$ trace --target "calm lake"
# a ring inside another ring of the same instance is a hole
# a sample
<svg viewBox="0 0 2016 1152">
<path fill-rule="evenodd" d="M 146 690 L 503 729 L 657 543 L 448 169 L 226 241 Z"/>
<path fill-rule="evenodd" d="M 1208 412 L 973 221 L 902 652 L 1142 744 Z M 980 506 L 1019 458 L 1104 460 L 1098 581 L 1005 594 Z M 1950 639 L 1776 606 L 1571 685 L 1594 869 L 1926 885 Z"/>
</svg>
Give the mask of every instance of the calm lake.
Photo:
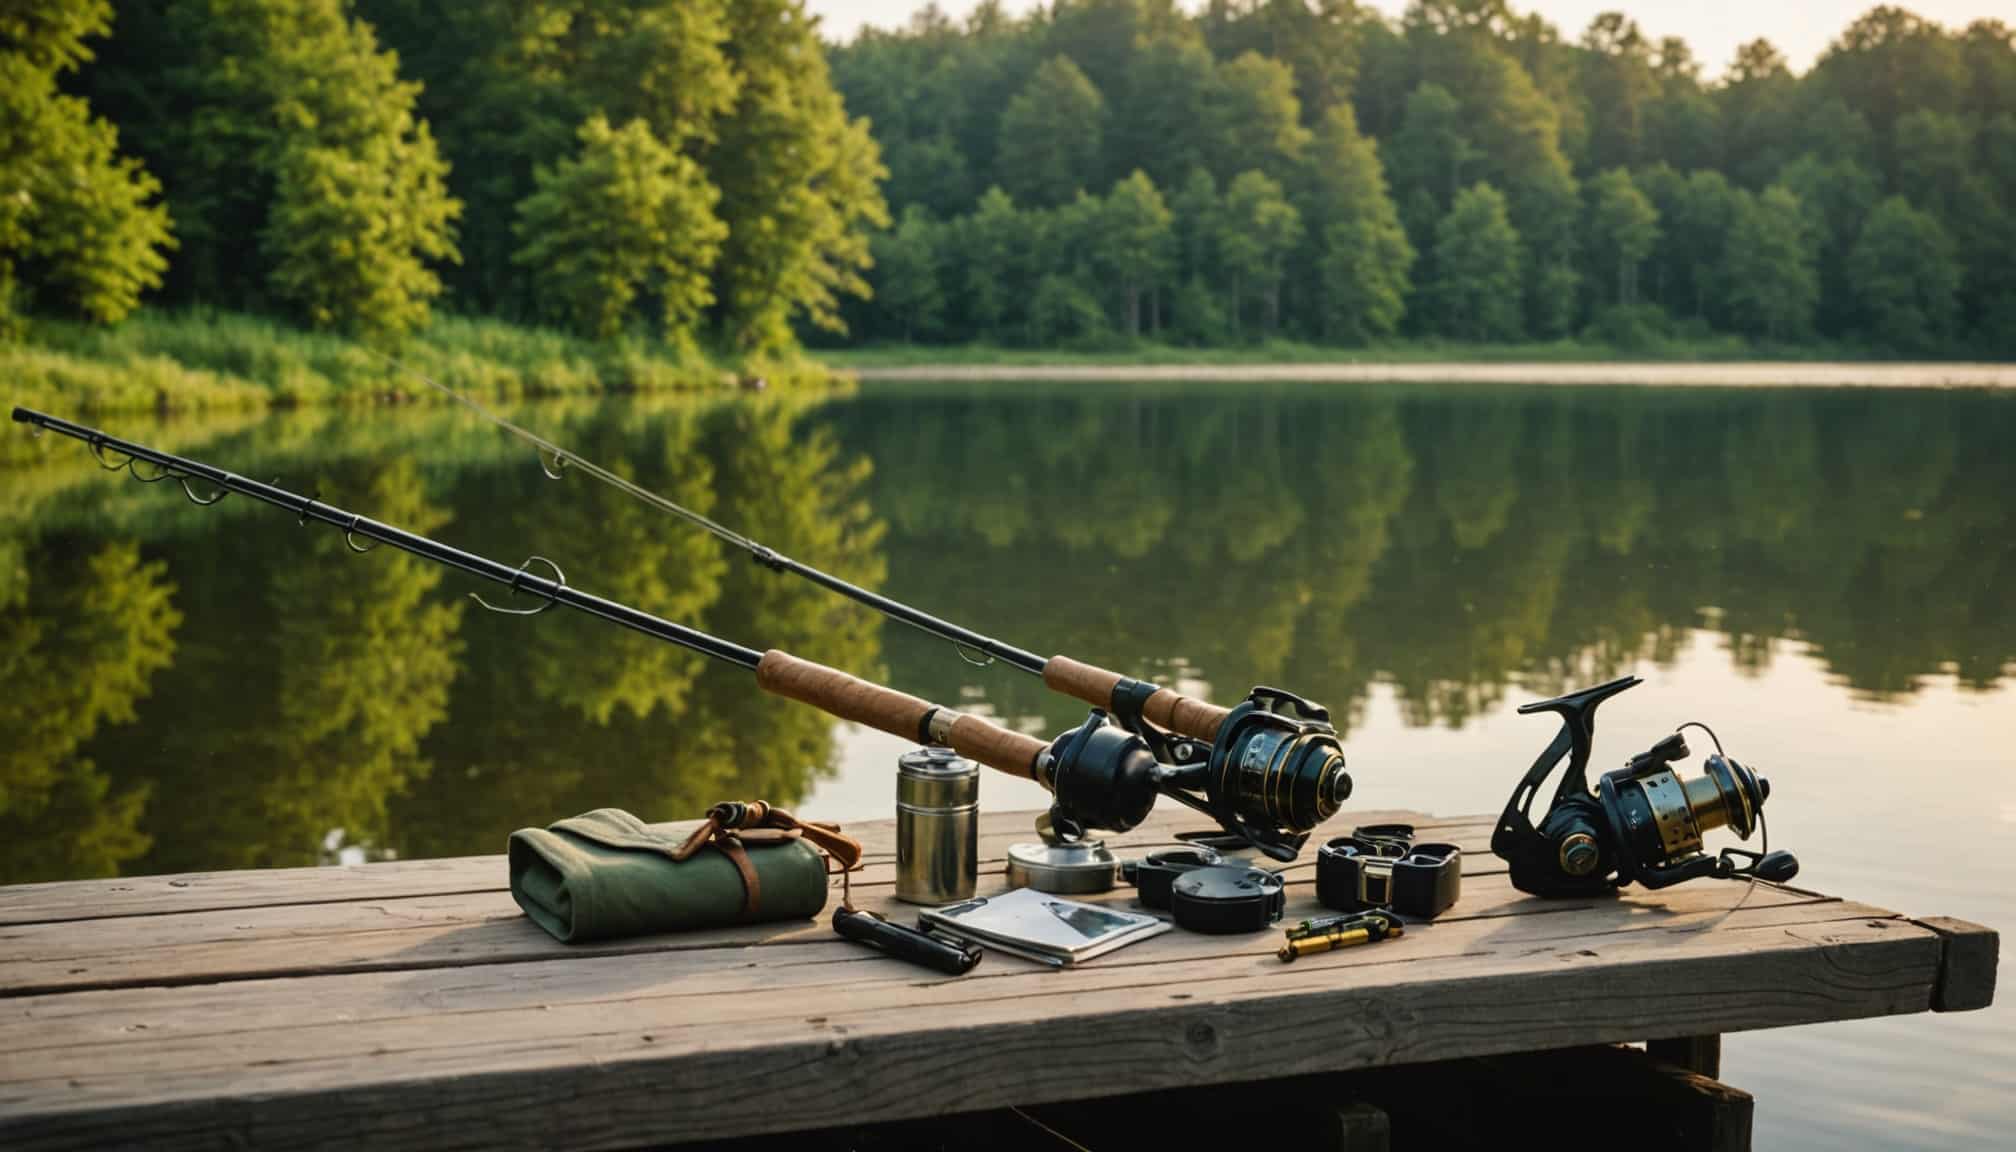
<svg viewBox="0 0 2016 1152">
<path fill-rule="evenodd" d="M 787 553 L 1022 646 L 1156 677 L 1229 703 L 1256 682 L 1285 686 L 1328 704 L 1341 723 L 1360 806 L 1494 813 L 1556 726 L 1515 706 L 1630 671 L 1648 680 L 1601 710 L 1596 761 L 1616 763 L 1688 719 L 1711 723 L 1731 753 L 1771 778 L 1771 845 L 1797 851 L 1811 887 L 1908 912 L 2011 926 L 2016 905 L 2016 395 L 1977 392 L 1379 386 L 884 384 L 846 395 L 525 404 L 513 415 L 569 448 Z M 340 535 L 238 497 L 208 509 L 103 472 L 79 443 L 9 427 L 0 456 L 0 882 L 501 852 L 508 832 L 606 805 L 673 820 L 721 799 L 759 796 L 840 821 L 892 816 L 897 741 L 758 694 L 749 675 L 566 611 L 514 620 L 468 601 L 475 582 L 399 553 L 350 556 Z M 432 405 L 169 421 L 127 415 L 90 423 L 515 563 L 533 552 L 559 563 L 573 584 L 757 647 L 779 647 L 1049 735 L 1084 713 L 1010 668 L 972 666 L 952 648 L 755 565 L 690 528 L 582 476 L 548 480 L 530 452 L 465 412 Z M 2016 1120 L 2016 1014 L 2007 990 L 1993 1009 L 1732 1036 L 1722 1077 L 1757 1094 L 1759 1148 L 1972 1148 L 2001 1143 Z M 1036 786 L 988 773 L 983 805 L 1039 808 Z"/>
</svg>

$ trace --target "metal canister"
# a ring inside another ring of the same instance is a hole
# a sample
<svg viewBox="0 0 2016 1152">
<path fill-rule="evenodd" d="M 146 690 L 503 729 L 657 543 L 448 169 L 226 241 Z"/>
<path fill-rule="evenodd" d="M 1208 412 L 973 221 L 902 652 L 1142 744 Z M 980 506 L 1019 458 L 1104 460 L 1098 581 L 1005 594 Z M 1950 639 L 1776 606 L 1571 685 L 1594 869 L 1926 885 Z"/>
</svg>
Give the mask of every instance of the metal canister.
<svg viewBox="0 0 2016 1152">
<path fill-rule="evenodd" d="M 895 898 L 910 903 L 937 905 L 969 899 L 975 894 L 977 879 L 979 766 L 945 747 L 929 746 L 904 754 L 898 762 L 896 850 L 897 862 Z"/>
</svg>

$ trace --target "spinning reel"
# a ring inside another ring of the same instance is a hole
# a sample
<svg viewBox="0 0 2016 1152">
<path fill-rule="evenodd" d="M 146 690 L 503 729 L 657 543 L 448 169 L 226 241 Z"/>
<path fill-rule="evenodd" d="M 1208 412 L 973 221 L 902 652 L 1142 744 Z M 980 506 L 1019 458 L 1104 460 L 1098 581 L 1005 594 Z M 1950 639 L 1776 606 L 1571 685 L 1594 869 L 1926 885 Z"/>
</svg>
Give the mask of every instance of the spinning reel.
<svg viewBox="0 0 2016 1152">
<path fill-rule="evenodd" d="M 1045 819 L 1045 838 L 1078 839 L 1088 827 L 1125 831 L 1145 820 L 1158 795 L 1166 795 L 1214 819 L 1226 832 L 1278 861 L 1293 860 L 1313 828 L 1335 813 L 1353 788 L 1341 747 L 1326 710 L 1290 693 L 1259 686 L 1225 718 L 1211 747 L 1161 731 L 1141 716 L 1141 704 L 1157 689 L 1151 684 L 1124 679 L 1115 690 L 1113 712 L 1095 709 L 1083 725 L 1059 737 L 1038 761 L 1037 778 L 1057 799 Z"/>
<path fill-rule="evenodd" d="M 1763 826 L 1762 807 L 1770 792 L 1766 780 L 1723 753 L 1712 731 L 1697 723 L 1716 742 L 1716 755 L 1706 758 L 1701 777 L 1682 782 L 1670 766 L 1690 753 L 1679 730 L 1618 769 L 1602 774 L 1593 793 L 1585 780 L 1597 707 L 1602 701 L 1642 681 L 1634 675 L 1574 693 L 1521 706 L 1519 713 L 1557 712 L 1563 728 L 1517 785 L 1494 831 L 1491 850 L 1509 864 L 1512 882 L 1519 890 L 1543 897 L 1587 895 L 1637 882 L 1652 890 L 1702 876 L 1785 881 L 1796 875 L 1798 864 L 1792 853 L 1780 851 L 1757 853 L 1727 847 L 1716 857 L 1702 853 L 1702 834 L 1725 825 L 1743 839 Z M 1540 786 L 1565 754 L 1570 763 L 1537 829 L 1529 813 Z"/>
</svg>

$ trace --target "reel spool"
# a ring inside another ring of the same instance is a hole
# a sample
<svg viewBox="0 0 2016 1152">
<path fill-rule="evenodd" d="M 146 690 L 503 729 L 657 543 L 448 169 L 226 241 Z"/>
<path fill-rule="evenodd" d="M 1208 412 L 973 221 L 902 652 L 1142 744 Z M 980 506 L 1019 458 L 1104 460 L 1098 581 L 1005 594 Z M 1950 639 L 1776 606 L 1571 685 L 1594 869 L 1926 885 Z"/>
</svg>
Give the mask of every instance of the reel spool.
<svg viewBox="0 0 2016 1152">
<path fill-rule="evenodd" d="M 1212 818 L 1229 835 L 1279 861 L 1293 860 L 1313 828 L 1336 813 L 1353 789 L 1343 752 L 1327 710 L 1291 693 L 1259 686 L 1226 717 L 1209 749 L 1193 739 L 1171 737 L 1143 719 L 1141 708 L 1156 686 L 1125 679 L 1114 689 L 1114 711 L 1093 710 L 1087 722 L 1056 740 L 1037 765 L 1037 779 L 1057 797 L 1049 819 L 1068 838 L 1093 827 L 1125 832 L 1145 819 L 1158 795 L 1165 795 Z"/>
<path fill-rule="evenodd" d="M 1507 862 L 1516 888 L 1543 897 L 1588 895 L 1638 882 L 1653 890 L 1702 876 L 1787 881 L 1797 874 L 1798 860 L 1788 851 L 1757 853 L 1728 847 L 1714 857 L 1702 852 L 1703 833 L 1726 826 L 1744 840 L 1763 826 L 1762 807 L 1770 792 L 1768 782 L 1720 750 L 1705 761 L 1701 777 L 1682 782 L 1670 765 L 1690 754 L 1680 731 L 1599 778 L 1593 794 L 1585 780 L 1597 705 L 1642 681 L 1633 675 L 1578 692 L 1521 706 L 1519 713 L 1559 712 L 1563 728 L 1515 788 L 1493 834 L 1492 851 Z M 1570 763 L 1537 827 L 1529 814 L 1538 789 L 1565 754 Z"/>
</svg>

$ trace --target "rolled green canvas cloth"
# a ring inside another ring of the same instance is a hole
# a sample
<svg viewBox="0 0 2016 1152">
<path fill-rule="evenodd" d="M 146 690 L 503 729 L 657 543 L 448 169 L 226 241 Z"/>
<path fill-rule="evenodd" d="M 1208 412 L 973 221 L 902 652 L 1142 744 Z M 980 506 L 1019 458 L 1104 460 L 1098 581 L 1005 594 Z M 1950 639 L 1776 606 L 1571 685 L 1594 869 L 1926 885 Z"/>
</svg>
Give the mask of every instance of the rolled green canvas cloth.
<svg viewBox="0 0 2016 1152">
<path fill-rule="evenodd" d="M 826 903 L 828 884 L 826 861 L 817 849 L 798 837 L 746 838 L 742 843 L 759 880 L 759 904 L 753 913 L 745 911 L 745 885 L 739 870 L 720 848 L 709 845 L 682 862 L 672 856 L 690 834 L 671 825 L 649 825 L 622 809 L 604 808 L 560 821 L 545 829 L 523 828 L 509 837 L 508 855 L 511 893 L 526 915 L 560 942 L 572 943 L 716 927 L 735 923 L 809 918 L 818 915 Z"/>
</svg>

